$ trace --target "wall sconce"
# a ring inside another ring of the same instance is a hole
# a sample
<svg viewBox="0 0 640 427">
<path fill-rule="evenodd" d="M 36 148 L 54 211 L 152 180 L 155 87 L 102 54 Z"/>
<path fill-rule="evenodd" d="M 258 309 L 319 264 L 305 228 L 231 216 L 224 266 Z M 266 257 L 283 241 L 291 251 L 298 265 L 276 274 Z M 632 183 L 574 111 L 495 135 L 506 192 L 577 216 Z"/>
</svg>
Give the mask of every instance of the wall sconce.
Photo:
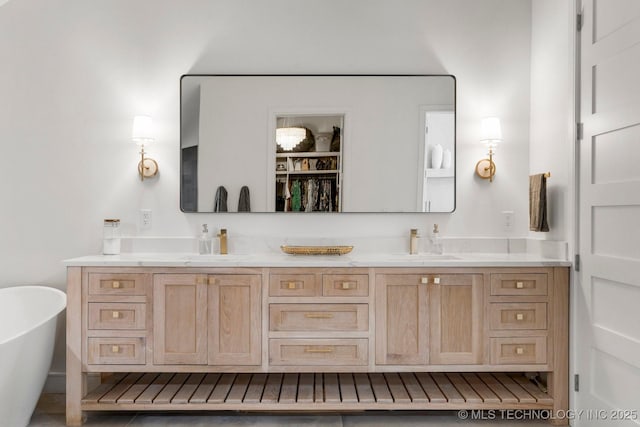
<svg viewBox="0 0 640 427">
<path fill-rule="evenodd" d="M 490 117 L 482 119 L 481 130 L 481 142 L 487 144 L 489 157 L 478 161 L 476 165 L 476 173 L 483 179 L 488 179 L 492 182 L 496 171 L 496 167 L 493 161 L 494 150 L 495 150 L 499 142 L 502 141 L 502 136 L 500 122 L 499 118 L 495 117 Z"/>
<path fill-rule="evenodd" d="M 139 145 L 141 149 L 140 153 L 141 159 L 138 165 L 138 171 L 141 180 L 155 176 L 158 172 L 158 163 L 153 159 L 145 157 L 144 144 L 154 143 L 155 139 L 153 136 L 153 121 L 151 117 L 147 116 L 135 116 L 133 122 L 132 137 L 132 141 Z"/>
</svg>

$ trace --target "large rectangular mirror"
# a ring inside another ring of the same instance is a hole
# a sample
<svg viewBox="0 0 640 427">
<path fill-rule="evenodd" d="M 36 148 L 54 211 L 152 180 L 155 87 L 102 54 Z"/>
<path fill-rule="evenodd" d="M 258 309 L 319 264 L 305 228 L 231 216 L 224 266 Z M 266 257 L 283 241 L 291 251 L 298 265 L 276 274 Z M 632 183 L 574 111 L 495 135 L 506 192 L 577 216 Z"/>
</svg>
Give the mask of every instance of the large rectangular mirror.
<svg viewBox="0 0 640 427">
<path fill-rule="evenodd" d="M 181 80 L 181 209 L 186 212 L 451 212 L 455 209 L 455 127 L 456 89 L 455 78 L 450 75 L 184 75 Z"/>
</svg>

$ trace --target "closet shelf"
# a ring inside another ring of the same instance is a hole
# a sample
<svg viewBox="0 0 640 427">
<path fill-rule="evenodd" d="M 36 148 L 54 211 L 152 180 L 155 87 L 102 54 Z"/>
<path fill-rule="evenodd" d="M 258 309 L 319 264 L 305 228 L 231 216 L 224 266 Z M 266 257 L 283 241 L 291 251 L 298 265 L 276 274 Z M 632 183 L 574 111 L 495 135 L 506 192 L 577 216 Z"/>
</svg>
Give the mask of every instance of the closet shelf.
<svg viewBox="0 0 640 427">
<path fill-rule="evenodd" d="M 340 171 L 336 170 L 307 170 L 303 171 L 276 171 L 276 175 L 313 175 L 332 174 L 336 174 Z"/>
<path fill-rule="evenodd" d="M 340 156 L 340 152 L 290 152 L 285 153 L 276 153 L 276 158 L 304 158 L 325 157 L 335 157 Z"/>
</svg>

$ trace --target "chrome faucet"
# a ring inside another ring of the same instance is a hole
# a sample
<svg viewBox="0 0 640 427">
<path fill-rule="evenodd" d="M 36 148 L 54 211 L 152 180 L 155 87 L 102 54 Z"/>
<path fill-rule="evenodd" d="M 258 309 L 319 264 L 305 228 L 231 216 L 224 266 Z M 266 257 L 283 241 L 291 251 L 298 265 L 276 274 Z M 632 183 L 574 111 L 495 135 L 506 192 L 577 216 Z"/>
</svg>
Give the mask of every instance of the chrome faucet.
<svg viewBox="0 0 640 427">
<path fill-rule="evenodd" d="M 220 254 L 224 255 L 228 254 L 227 241 L 227 229 L 222 228 L 217 236 L 219 239 Z"/>
<path fill-rule="evenodd" d="M 418 230 L 416 229 L 411 229 L 410 232 L 410 244 L 409 253 L 412 254 L 417 254 L 418 252 Z"/>
</svg>

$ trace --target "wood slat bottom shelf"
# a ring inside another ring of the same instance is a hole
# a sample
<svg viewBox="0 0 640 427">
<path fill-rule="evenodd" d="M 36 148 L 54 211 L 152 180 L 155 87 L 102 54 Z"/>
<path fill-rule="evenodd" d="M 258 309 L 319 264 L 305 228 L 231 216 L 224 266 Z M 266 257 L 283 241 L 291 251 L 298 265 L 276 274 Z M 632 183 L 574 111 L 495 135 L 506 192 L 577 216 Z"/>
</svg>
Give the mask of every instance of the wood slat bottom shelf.
<svg viewBox="0 0 640 427">
<path fill-rule="evenodd" d="M 405 373 L 183 373 L 138 373 L 116 374 L 87 394 L 81 404 L 82 410 L 232 410 L 255 411 L 306 411 L 397 410 L 507 409 L 552 409 L 553 399 L 520 374 L 506 373 Z"/>
</svg>

